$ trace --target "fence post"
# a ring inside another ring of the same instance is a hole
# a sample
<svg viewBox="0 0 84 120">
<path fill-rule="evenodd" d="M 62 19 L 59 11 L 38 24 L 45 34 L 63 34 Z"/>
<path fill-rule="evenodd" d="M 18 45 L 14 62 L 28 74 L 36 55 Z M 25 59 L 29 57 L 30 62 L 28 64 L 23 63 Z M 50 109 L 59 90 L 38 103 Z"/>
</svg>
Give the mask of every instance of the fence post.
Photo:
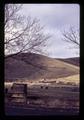
<svg viewBox="0 0 84 120">
<path fill-rule="evenodd" d="M 25 84 L 24 87 L 24 91 L 26 102 L 27 105 L 27 84 Z"/>
</svg>

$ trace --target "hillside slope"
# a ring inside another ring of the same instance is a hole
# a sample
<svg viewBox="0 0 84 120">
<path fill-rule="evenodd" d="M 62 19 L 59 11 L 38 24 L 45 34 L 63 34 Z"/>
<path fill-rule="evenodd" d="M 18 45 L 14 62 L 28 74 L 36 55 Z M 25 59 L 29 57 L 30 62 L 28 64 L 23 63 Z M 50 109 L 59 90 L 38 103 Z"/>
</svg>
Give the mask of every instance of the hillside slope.
<svg viewBox="0 0 84 120">
<path fill-rule="evenodd" d="M 80 65 L 80 62 L 79 57 L 73 57 L 75 58 L 70 58 L 62 59 L 58 59 L 60 60 L 68 63 L 71 64 L 78 66 Z"/>
<path fill-rule="evenodd" d="M 57 78 L 66 77 L 72 75 L 78 74 L 79 72 L 79 67 L 75 66 L 76 65 L 69 64 L 60 60 L 55 59 L 51 58 L 50 58 L 46 56 L 41 55 L 32 53 L 22 53 L 16 56 L 10 57 L 9 56 L 6 60 L 5 58 L 5 80 L 11 80 L 19 78 L 22 79 L 20 78 L 32 79 L 47 78 Z"/>
</svg>

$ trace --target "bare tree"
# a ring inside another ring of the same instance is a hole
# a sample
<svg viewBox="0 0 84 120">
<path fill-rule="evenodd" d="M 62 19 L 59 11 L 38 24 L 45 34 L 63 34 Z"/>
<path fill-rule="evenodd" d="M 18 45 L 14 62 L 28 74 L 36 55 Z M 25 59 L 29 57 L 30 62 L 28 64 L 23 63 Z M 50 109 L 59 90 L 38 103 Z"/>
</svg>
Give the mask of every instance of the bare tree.
<svg viewBox="0 0 84 120">
<path fill-rule="evenodd" d="M 76 30 L 75 27 L 71 27 L 70 26 L 69 31 L 64 31 L 63 34 L 63 40 L 66 40 L 64 41 L 69 42 L 75 45 L 79 48 L 80 46 L 80 39 L 79 30 Z"/>
<path fill-rule="evenodd" d="M 11 54 L 13 53 L 17 55 L 18 54 L 22 52 L 35 52 L 42 53 L 43 47 L 47 46 L 46 45 L 46 41 L 50 38 L 50 35 L 48 34 L 44 34 L 44 26 L 41 26 L 40 24 L 40 20 L 36 19 L 38 18 L 32 19 L 29 15 L 28 17 L 24 16 L 20 16 L 22 15 L 20 14 L 19 13 L 22 8 L 22 5 L 18 4 L 6 4 L 5 7 L 5 22 L 4 20 L 5 28 L 5 42 L 4 40 L 5 48 L 5 54 L 7 53 Z"/>
</svg>

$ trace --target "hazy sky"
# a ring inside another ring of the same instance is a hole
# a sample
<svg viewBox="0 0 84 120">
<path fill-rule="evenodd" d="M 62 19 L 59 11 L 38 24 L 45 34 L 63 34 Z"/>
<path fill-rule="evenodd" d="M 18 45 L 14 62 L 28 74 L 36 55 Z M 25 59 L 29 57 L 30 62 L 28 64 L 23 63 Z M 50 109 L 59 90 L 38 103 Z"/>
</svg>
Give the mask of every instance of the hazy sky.
<svg viewBox="0 0 84 120">
<path fill-rule="evenodd" d="M 66 42 L 62 40 L 62 32 L 67 29 L 70 27 L 68 26 L 75 26 L 76 28 L 80 28 L 79 24 L 80 22 L 80 6 L 77 4 L 24 4 L 23 7 L 22 11 L 21 9 L 21 14 L 23 14 L 27 16 L 29 15 L 34 18 L 37 17 L 39 20 L 40 18 L 40 23 L 43 25 L 45 25 L 45 32 L 47 32 L 51 34 L 52 36 L 49 41 L 48 43 L 47 50 L 50 57 L 61 58 L 65 58 L 79 56 L 79 51 L 78 49 L 74 49 L 73 45 Z"/>
</svg>

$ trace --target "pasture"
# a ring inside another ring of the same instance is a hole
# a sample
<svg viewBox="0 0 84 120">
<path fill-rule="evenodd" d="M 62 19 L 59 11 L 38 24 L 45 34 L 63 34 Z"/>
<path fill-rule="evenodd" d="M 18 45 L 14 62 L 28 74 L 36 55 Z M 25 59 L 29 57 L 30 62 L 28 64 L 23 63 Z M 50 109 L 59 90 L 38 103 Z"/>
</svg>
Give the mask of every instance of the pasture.
<svg viewBox="0 0 84 120">
<path fill-rule="evenodd" d="M 9 101 L 8 96 L 9 98 L 11 92 L 11 88 L 13 84 L 14 83 L 8 83 L 10 82 L 6 83 L 5 84 L 5 88 L 8 88 L 8 94 L 9 96 L 5 95 L 5 106 L 8 105 L 15 106 L 19 106 L 17 107 L 22 106 L 24 109 L 26 105 L 26 109 L 27 108 L 35 107 L 40 108 L 40 107 L 48 109 L 55 109 L 57 108 L 66 110 L 67 109 L 72 109 L 72 112 L 75 108 L 75 112 L 78 113 L 79 113 L 79 86 L 77 85 L 73 85 L 63 84 L 59 83 L 61 84 L 54 83 L 50 82 L 52 83 L 44 83 L 38 82 L 40 83 L 36 84 L 32 82 L 28 83 L 26 81 L 27 87 L 27 93 L 26 98 L 24 98 L 23 98 L 17 94 L 16 93 L 16 97 L 11 99 L 11 101 Z M 21 82 L 17 82 L 15 83 L 19 83 Z M 22 83 L 20 84 L 25 84 L 23 83 Z M 26 99 L 26 101 L 25 103 L 25 99 Z"/>
</svg>

